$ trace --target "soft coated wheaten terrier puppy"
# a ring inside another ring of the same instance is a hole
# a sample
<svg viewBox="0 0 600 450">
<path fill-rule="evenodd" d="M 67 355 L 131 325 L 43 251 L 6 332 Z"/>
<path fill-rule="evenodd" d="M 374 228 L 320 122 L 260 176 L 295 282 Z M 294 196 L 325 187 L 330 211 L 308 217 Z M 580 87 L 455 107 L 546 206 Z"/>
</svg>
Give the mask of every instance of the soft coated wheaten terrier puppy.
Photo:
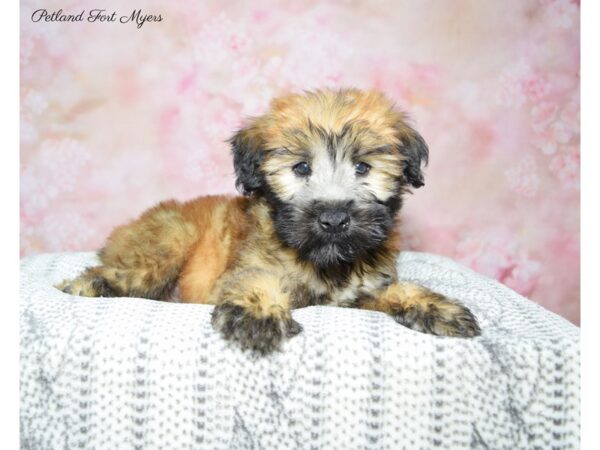
<svg viewBox="0 0 600 450">
<path fill-rule="evenodd" d="M 73 295 L 116 297 L 125 296 L 167 300 L 177 286 L 180 301 L 215 304 L 211 323 L 225 338 L 264 354 L 280 348 L 281 341 L 302 331 L 302 327 L 292 318 L 291 309 L 313 305 L 330 305 L 367 309 L 387 313 L 401 324 L 418 331 L 445 336 L 477 336 L 480 332 L 476 319 L 466 307 L 424 287 L 397 280 L 395 263 L 399 250 L 395 221 L 402 204 L 402 194 L 424 184 L 421 164 L 427 162 L 428 148 L 421 136 L 406 123 L 404 114 L 395 110 L 392 103 L 378 92 L 349 89 L 337 91 L 318 91 L 275 98 L 268 113 L 257 118 L 231 138 L 235 172 L 243 197 L 209 196 L 182 203 L 175 201 L 162 202 L 133 222 L 115 229 L 99 254 L 101 266 L 86 269 L 78 278 L 62 282 L 58 288 Z"/>
</svg>

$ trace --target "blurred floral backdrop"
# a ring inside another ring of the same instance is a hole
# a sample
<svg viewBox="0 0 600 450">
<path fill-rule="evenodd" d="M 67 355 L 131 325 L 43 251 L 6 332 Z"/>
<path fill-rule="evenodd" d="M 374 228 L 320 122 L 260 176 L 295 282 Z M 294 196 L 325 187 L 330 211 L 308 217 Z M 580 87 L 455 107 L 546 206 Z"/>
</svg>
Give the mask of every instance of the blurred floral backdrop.
<svg viewBox="0 0 600 450">
<path fill-rule="evenodd" d="M 574 322 L 579 324 L 579 2 L 567 0 L 347 1 L 253 1 L 103 2 L 38 0 L 21 2 L 21 254 L 98 249 L 113 226 L 133 218 L 157 201 L 168 198 L 188 199 L 202 194 L 235 193 L 227 139 L 246 117 L 264 112 L 270 98 L 288 90 L 342 86 L 375 87 L 386 93 L 411 114 L 413 122 L 430 144 L 431 161 L 426 174 L 426 185 L 406 201 L 403 226 L 406 248 L 445 254 L 503 283 Z M 138 29 L 134 23 L 31 22 L 31 14 L 39 8 L 73 14 L 101 7 L 120 16 L 141 8 L 143 14 L 161 15 L 161 22 L 148 22 Z"/>
</svg>

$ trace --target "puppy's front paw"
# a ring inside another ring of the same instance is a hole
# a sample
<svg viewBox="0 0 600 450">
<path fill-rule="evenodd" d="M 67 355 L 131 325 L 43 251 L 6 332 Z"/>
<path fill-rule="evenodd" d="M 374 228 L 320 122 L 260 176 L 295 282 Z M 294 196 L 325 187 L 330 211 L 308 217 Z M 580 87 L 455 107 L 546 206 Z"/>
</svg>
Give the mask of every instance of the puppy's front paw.
<svg viewBox="0 0 600 450">
<path fill-rule="evenodd" d="M 472 337 L 481 335 L 481 331 L 476 318 L 468 308 L 454 301 L 434 292 L 426 292 L 427 298 L 420 299 L 418 303 L 413 304 L 406 308 L 396 311 L 392 314 L 397 322 L 414 330 L 441 336 L 464 337 Z"/>
<path fill-rule="evenodd" d="M 275 309 L 272 313 L 261 317 L 256 317 L 244 307 L 227 302 L 215 306 L 211 321 L 213 326 L 225 339 L 234 341 L 244 349 L 249 349 L 262 355 L 268 354 L 280 349 L 283 339 L 294 336 L 302 331 L 301 325 L 292 318 L 287 311 Z"/>
</svg>

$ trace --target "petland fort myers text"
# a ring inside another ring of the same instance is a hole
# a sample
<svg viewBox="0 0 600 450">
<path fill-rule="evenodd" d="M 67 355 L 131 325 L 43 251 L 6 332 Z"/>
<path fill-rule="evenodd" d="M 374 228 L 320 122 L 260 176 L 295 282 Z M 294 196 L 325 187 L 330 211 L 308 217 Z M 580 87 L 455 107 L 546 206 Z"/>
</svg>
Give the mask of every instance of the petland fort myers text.
<svg viewBox="0 0 600 450">
<path fill-rule="evenodd" d="M 105 9 L 93 9 L 86 13 L 86 9 L 77 14 L 65 14 L 61 8 L 57 11 L 50 12 L 46 9 L 38 9 L 32 13 L 31 20 L 35 22 L 82 22 L 86 21 L 92 23 L 104 23 L 117 22 L 125 24 L 130 23 L 135 24 L 139 30 L 144 24 L 152 22 L 159 22 L 163 21 L 162 15 L 148 14 L 144 14 L 141 9 L 137 9 L 128 14 L 120 14 L 116 11 L 109 12 Z"/>
</svg>

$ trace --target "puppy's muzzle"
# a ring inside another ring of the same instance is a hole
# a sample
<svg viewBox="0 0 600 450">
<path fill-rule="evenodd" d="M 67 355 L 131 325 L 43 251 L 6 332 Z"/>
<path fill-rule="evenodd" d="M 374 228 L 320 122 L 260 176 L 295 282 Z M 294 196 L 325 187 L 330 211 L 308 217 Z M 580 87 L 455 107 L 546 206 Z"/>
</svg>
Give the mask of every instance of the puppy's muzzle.
<svg viewBox="0 0 600 450">
<path fill-rule="evenodd" d="M 330 233 L 338 233 L 346 230 L 349 228 L 351 219 L 349 214 L 345 211 L 340 209 L 329 209 L 320 213 L 318 217 L 318 221 L 319 225 L 323 231 Z"/>
</svg>

